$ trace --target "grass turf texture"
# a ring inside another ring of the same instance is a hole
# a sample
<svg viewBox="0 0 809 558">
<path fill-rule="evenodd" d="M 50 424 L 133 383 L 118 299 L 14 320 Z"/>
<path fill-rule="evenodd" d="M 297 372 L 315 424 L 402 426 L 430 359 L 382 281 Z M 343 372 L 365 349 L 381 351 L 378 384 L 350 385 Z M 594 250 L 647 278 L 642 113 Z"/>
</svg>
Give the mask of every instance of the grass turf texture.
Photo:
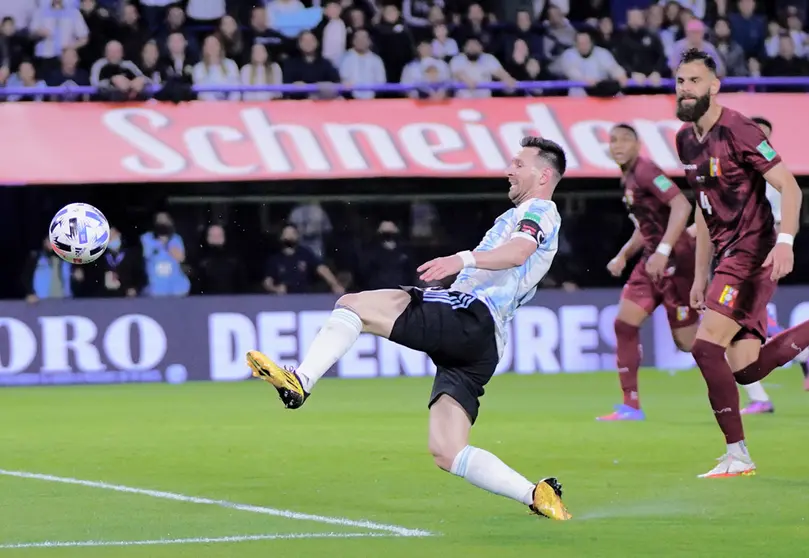
<svg viewBox="0 0 809 558">
<path fill-rule="evenodd" d="M 259 381 L 231 384 L 144 385 L 0 389 L 0 469 L 33 472 L 152 489 L 313 514 L 367 520 L 431 531 L 437 536 L 421 538 L 304 539 L 133 547 L 0 549 L 0 557 L 50 557 L 248 558 L 261 556 L 522 557 L 532 554 L 572 557 L 801 556 L 809 545 L 809 490 L 807 433 L 809 394 L 800 390 L 800 372 L 795 368 L 777 371 L 768 379 L 777 414 L 745 418 L 747 438 L 760 472 L 752 478 L 701 480 L 695 476 L 708 470 L 725 447 L 709 409 L 704 384 L 696 371 L 670 375 L 647 369 L 641 375 L 642 396 L 648 419 L 645 423 L 596 423 L 594 416 L 608 412 L 619 396 L 615 374 L 499 376 L 491 382 L 471 443 L 490 450 L 531 479 L 555 474 L 563 483 L 573 522 L 553 522 L 528 515 L 520 504 L 486 493 L 435 468 L 426 450 L 428 377 L 355 381 L 324 380 L 302 410 L 283 411 L 273 389 Z M 367 529 L 303 521 L 87 487 L 0 475 L 0 544 L 52 541 L 118 541 L 304 533 L 368 533 Z"/>
</svg>

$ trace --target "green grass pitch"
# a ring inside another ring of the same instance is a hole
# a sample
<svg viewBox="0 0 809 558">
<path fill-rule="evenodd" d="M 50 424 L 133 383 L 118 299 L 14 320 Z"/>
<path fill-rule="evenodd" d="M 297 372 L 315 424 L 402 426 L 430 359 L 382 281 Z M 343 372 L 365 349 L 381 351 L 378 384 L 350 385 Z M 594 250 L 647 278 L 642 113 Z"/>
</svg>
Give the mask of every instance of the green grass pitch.
<svg viewBox="0 0 809 558">
<path fill-rule="evenodd" d="M 778 412 L 745 419 L 748 443 L 759 470 L 755 477 L 707 480 L 695 478 L 712 467 L 725 445 L 709 409 L 703 381 L 694 370 L 671 375 L 653 370 L 641 371 L 641 391 L 648 418 L 645 423 L 595 423 L 594 416 L 608 412 L 618 396 L 615 374 L 499 376 L 491 381 L 471 443 L 490 450 L 531 479 L 554 475 L 562 481 L 573 521 L 554 522 L 531 516 L 519 504 L 488 494 L 435 468 L 426 450 L 429 377 L 354 381 L 324 380 L 302 410 L 283 411 L 273 389 L 259 381 L 231 384 L 145 385 L 0 389 L 0 469 L 91 481 L 184 495 L 177 498 L 0 474 L 0 558 L 141 558 L 247 558 L 272 556 L 329 557 L 525 557 L 530 555 L 576 557 L 804 557 L 809 549 L 809 393 L 802 392 L 800 372 L 794 368 L 776 371 L 766 382 Z M 404 537 L 387 530 L 266 513 L 267 508 L 430 531 L 431 537 Z M 20 548 L 12 545 L 49 542 L 59 545 L 84 541 L 141 543 L 128 546 Z M 259 508 L 189 500 L 193 496 Z"/>
</svg>

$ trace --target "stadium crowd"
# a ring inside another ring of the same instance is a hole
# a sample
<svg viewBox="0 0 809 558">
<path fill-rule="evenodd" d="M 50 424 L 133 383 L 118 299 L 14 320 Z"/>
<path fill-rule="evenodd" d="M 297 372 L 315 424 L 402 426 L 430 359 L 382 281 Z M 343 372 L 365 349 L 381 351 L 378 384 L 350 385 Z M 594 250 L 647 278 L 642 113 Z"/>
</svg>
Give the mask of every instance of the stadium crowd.
<svg viewBox="0 0 809 558">
<path fill-rule="evenodd" d="M 568 79 L 587 83 L 588 87 L 569 91 L 574 95 L 614 96 L 624 90 L 628 80 L 654 93 L 660 79 L 668 77 L 682 50 L 695 46 L 716 55 L 723 76 L 809 76 L 809 37 L 807 33 L 807 0 L 687 0 L 655 2 L 651 0 L 398 0 L 265 0 L 158 0 L 1 0 L 0 5 L 0 85 L 19 87 L 74 85 L 98 85 L 103 93 L 92 98 L 115 100 L 138 99 L 154 93 L 156 98 L 179 101 L 194 98 L 190 85 L 320 84 L 317 94 L 286 94 L 289 98 L 338 96 L 333 85 L 364 86 L 386 83 L 428 84 L 409 95 L 424 98 L 453 95 L 439 84 L 452 80 L 468 85 L 453 94 L 465 97 L 489 97 L 491 91 L 475 88 L 475 84 L 500 80 L 507 85 L 502 95 L 549 95 L 551 91 L 513 89 L 514 82 Z M 252 91 L 243 93 L 200 92 L 198 98 L 212 100 L 268 100 L 282 96 L 277 92 Z M 48 101 L 41 95 L 5 95 L 8 101 Z M 355 98 L 380 96 L 371 91 L 356 91 Z M 58 99 L 81 100 L 87 97 L 62 97 Z"/>
</svg>

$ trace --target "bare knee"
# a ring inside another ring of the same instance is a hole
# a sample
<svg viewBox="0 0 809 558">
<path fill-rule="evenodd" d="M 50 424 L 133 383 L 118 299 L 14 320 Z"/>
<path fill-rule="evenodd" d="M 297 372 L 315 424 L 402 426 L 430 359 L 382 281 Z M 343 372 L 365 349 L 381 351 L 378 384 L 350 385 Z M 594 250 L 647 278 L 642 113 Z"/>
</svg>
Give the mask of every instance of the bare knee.
<svg viewBox="0 0 809 558">
<path fill-rule="evenodd" d="M 428 448 L 437 466 L 446 471 L 451 471 L 456 456 L 468 445 L 469 433 L 471 426 L 471 422 L 466 412 L 460 404 L 448 395 L 444 394 L 431 406 Z"/>
<path fill-rule="evenodd" d="M 673 330 L 673 340 L 677 348 L 681 351 L 691 353 L 696 335 L 696 326 L 695 326 Z"/>
<path fill-rule="evenodd" d="M 436 441 L 435 443 L 431 437 L 429 445 L 429 450 L 437 467 L 450 473 L 456 456 L 460 453 L 464 446 L 457 447 L 460 445 Z"/>
<path fill-rule="evenodd" d="M 349 294 L 345 294 L 340 297 L 336 303 L 336 307 L 341 307 L 349 309 L 359 314 L 359 311 L 362 305 L 362 293 L 351 293 Z"/>
</svg>

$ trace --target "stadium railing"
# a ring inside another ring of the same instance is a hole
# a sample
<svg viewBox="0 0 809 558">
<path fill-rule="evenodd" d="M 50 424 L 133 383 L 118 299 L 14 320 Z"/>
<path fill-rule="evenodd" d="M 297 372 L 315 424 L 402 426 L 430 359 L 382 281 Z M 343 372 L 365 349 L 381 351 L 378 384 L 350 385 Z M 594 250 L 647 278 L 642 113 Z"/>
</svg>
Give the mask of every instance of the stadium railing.
<svg viewBox="0 0 809 558">
<path fill-rule="evenodd" d="M 359 85 L 347 86 L 337 83 L 295 85 L 291 84 L 265 85 L 193 85 L 192 90 L 197 93 L 217 92 L 224 93 L 240 92 L 319 93 L 325 90 L 337 93 L 345 93 L 355 91 L 372 91 L 380 93 L 405 93 L 421 90 L 469 90 L 469 86 L 461 82 L 438 82 L 409 84 L 392 83 L 373 85 Z M 540 90 L 549 91 L 589 87 L 588 83 L 573 81 L 557 80 L 555 81 L 529 81 L 517 82 L 513 87 L 503 82 L 480 83 L 473 89 L 482 90 L 520 90 L 525 91 Z M 60 96 L 97 94 L 101 89 L 93 86 L 40 86 L 38 87 L 0 87 L 0 98 L 15 95 L 49 95 Z M 723 86 L 748 88 L 765 87 L 805 87 L 809 91 L 809 76 L 804 77 L 783 77 L 727 78 L 722 81 Z M 637 82 L 629 80 L 625 89 L 672 89 L 676 83 L 674 79 L 664 79 L 656 86 Z M 163 85 L 148 85 L 146 93 L 154 93 L 160 90 Z"/>
</svg>

